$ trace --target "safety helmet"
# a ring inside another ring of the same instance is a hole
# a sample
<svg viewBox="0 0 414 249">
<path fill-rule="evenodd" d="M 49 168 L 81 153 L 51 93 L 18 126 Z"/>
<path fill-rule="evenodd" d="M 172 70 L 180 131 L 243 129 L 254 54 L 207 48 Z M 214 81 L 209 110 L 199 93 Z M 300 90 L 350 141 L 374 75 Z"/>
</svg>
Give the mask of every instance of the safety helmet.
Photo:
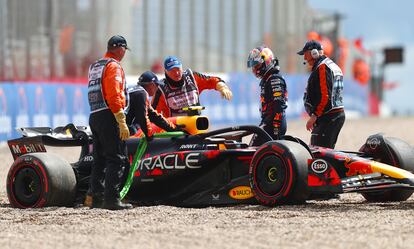
<svg viewBox="0 0 414 249">
<path fill-rule="evenodd" d="M 252 72 L 254 73 L 257 78 L 262 78 L 267 72 L 273 68 L 280 69 L 279 67 L 277 58 L 273 55 L 273 53 L 270 48 L 262 46 L 260 47 L 254 48 L 254 49 L 250 51 L 247 62 L 247 66 L 248 68 L 252 68 Z"/>
</svg>

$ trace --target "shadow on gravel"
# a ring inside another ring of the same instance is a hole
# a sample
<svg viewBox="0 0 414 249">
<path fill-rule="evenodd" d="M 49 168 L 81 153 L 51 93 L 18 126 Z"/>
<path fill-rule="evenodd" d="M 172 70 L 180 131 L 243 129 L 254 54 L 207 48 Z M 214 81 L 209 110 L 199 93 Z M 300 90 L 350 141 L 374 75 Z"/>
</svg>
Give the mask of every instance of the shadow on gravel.
<svg viewBox="0 0 414 249">
<path fill-rule="evenodd" d="M 12 208 L 11 204 L 7 203 L 0 203 L 0 208 Z"/>
<path fill-rule="evenodd" d="M 336 200 L 334 201 L 310 201 L 305 204 L 295 205 L 284 205 L 273 207 L 269 207 L 258 205 L 248 205 L 238 206 L 226 207 L 227 209 L 252 211 L 271 211 L 275 209 L 289 211 L 301 211 L 299 210 L 307 211 L 320 212 L 333 211 L 337 212 L 360 211 L 385 210 L 414 210 L 414 202 L 411 201 L 407 202 L 400 202 L 378 203 L 368 202 L 364 201 L 358 202 L 353 201 L 351 202 L 344 202 Z"/>
<path fill-rule="evenodd" d="M 321 201 L 313 200 L 303 204 L 288 204 L 272 207 L 260 205 L 249 205 L 219 206 L 215 206 L 193 207 L 193 209 L 215 208 L 220 209 L 246 211 L 258 211 L 262 212 L 271 211 L 275 209 L 289 211 L 297 211 L 301 210 L 305 211 L 324 212 L 332 210 L 338 212 L 359 211 L 382 210 L 414 210 L 414 201 L 410 200 L 405 202 L 387 202 L 378 203 L 363 201 L 334 199 L 332 200 L 325 200 Z M 29 209 L 34 210 L 41 212 L 49 212 L 62 209 L 62 207 L 45 207 L 47 208 Z M 13 208 L 8 202 L 0 202 L 0 208 Z M 134 205 L 134 207 L 154 207 L 159 205 Z M 74 207 L 72 208 L 77 210 L 87 208 L 83 206 Z M 66 209 L 71 209 L 72 207 L 70 207 Z"/>
<path fill-rule="evenodd" d="M 303 206 L 301 207 L 305 210 L 310 210 L 318 212 L 325 212 L 330 210 L 334 210 L 337 212 L 360 211 L 384 210 L 414 210 L 414 202 L 400 202 L 380 203 L 365 202 L 335 203 L 330 204 L 314 202 Z"/>
</svg>

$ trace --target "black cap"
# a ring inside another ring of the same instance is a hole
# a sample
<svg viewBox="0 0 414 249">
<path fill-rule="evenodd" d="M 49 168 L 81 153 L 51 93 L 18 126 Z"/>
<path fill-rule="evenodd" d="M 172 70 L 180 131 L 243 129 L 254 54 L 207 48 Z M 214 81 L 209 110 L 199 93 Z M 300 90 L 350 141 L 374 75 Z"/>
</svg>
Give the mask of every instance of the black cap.
<svg viewBox="0 0 414 249">
<path fill-rule="evenodd" d="M 129 49 L 129 46 L 128 48 L 126 40 L 123 36 L 117 35 L 113 36 L 108 40 L 108 49 L 114 47 L 123 47 L 127 49 Z"/>
<path fill-rule="evenodd" d="M 304 46 L 302 50 L 296 53 L 299 55 L 304 55 L 305 52 L 309 50 L 315 49 L 319 50 L 323 50 L 322 45 L 318 42 L 314 40 L 309 40 L 311 41 L 307 41 Z"/>
<path fill-rule="evenodd" d="M 145 71 L 139 78 L 137 84 L 143 86 L 150 83 L 160 84 L 160 81 L 159 81 L 157 76 L 152 72 L 150 71 Z"/>
</svg>

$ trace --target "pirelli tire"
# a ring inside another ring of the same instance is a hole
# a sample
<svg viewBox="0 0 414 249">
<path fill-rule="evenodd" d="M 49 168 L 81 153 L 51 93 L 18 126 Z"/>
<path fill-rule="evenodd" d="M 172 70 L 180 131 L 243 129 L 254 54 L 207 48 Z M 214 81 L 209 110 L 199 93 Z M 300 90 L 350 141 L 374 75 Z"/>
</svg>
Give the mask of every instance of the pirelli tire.
<svg viewBox="0 0 414 249">
<path fill-rule="evenodd" d="M 8 173 L 6 186 L 9 201 L 12 206 L 18 208 L 38 208 L 50 206 L 73 206 L 76 193 L 76 177 L 73 169 L 69 163 L 56 155 L 48 153 L 33 153 L 20 156 L 14 161 Z"/>
<path fill-rule="evenodd" d="M 414 173 L 414 151 L 413 147 L 404 141 L 400 139 L 392 137 L 384 137 L 384 141 L 386 145 L 385 150 L 389 150 L 388 153 L 382 153 L 383 157 L 379 158 L 375 158 L 375 160 L 409 171 Z M 391 189 L 393 190 L 388 190 L 371 192 L 361 193 L 366 200 L 370 202 L 389 202 L 404 201 L 408 199 L 413 194 L 414 190 L 404 189 Z M 364 147 L 363 145 L 359 151 L 364 151 Z"/>
<path fill-rule="evenodd" d="M 308 172 L 308 160 L 312 158 L 310 152 L 302 145 L 295 142 L 282 140 L 270 141 L 261 146 L 254 155 L 249 170 L 249 177 L 252 190 L 256 198 L 260 204 L 268 206 L 275 206 L 281 204 L 294 204 L 303 203 L 309 198 L 309 191 L 307 182 Z"/>
</svg>

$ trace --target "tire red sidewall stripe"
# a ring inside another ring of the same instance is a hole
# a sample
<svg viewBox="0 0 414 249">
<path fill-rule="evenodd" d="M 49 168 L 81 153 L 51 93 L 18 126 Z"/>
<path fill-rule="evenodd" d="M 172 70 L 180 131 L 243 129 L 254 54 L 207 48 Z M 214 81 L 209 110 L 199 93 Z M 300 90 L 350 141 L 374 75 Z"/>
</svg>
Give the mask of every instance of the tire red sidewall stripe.
<svg viewBox="0 0 414 249">
<path fill-rule="evenodd" d="M 289 194 L 292 187 L 293 177 L 293 171 L 291 161 L 289 158 L 286 164 L 286 160 L 281 157 L 282 156 L 277 154 L 273 151 L 268 151 L 261 154 L 257 160 L 256 159 L 252 168 L 253 172 L 253 181 L 255 186 L 257 186 L 256 190 L 260 192 L 259 194 L 268 198 L 271 198 L 279 195 L 286 196 Z M 256 168 L 258 167 L 259 163 L 264 156 L 271 154 L 272 154 L 280 158 L 283 163 L 284 168 L 286 169 L 286 173 L 285 180 L 281 189 L 282 190 L 273 195 L 269 195 L 265 193 L 260 189 L 256 180 L 257 179 L 256 174 Z"/>
<path fill-rule="evenodd" d="M 45 195 L 48 191 L 48 179 L 44 168 L 39 161 L 35 160 L 30 161 L 26 162 L 19 158 L 14 162 L 18 165 L 14 166 L 12 165 L 13 170 L 9 172 L 8 178 L 9 198 L 11 198 L 10 202 L 14 204 L 19 208 L 23 208 L 42 207 L 46 202 Z M 39 200 L 35 204 L 28 206 L 21 204 L 16 198 L 13 189 L 14 180 L 17 172 L 26 167 L 32 168 L 38 176 L 41 181 L 41 192 Z"/>
</svg>

